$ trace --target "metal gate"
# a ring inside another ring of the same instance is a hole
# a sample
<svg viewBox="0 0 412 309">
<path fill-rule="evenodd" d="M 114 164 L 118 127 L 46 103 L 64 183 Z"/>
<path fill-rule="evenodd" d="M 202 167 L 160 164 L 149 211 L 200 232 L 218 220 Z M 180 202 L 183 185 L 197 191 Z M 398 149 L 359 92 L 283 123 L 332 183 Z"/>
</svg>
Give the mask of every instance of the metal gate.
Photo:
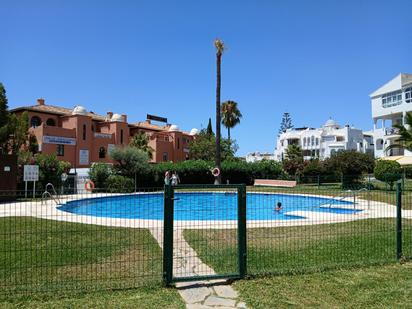
<svg viewBox="0 0 412 309">
<path fill-rule="evenodd" d="M 164 189 L 164 197 L 163 274 L 164 282 L 169 285 L 173 282 L 229 278 L 243 278 L 246 273 L 246 185 L 185 185 L 173 186 L 167 185 Z M 210 264 L 217 265 L 216 269 L 211 269 Z M 198 252 L 202 252 L 202 260 L 198 257 Z M 223 245 L 225 249 L 224 253 L 220 250 L 213 250 L 222 248 Z"/>
</svg>

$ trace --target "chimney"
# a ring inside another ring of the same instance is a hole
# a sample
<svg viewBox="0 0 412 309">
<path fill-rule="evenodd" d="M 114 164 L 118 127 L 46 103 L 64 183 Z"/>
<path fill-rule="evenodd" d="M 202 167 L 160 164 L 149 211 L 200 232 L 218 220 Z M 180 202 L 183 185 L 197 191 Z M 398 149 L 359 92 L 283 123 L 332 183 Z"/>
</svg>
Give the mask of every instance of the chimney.
<svg viewBox="0 0 412 309">
<path fill-rule="evenodd" d="M 106 117 L 108 121 L 110 121 L 113 115 L 113 112 L 109 111 L 107 113 L 107 117 Z"/>
<path fill-rule="evenodd" d="M 37 98 L 37 104 L 40 105 L 45 105 L 45 100 L 43 98 L 39 98 L 38 100 Z"/>
<path fill-rule="evenodd" d="M 127 123 L 127 115 L 126 114 L 122 114 L 123 121 Z"/>
</svg>

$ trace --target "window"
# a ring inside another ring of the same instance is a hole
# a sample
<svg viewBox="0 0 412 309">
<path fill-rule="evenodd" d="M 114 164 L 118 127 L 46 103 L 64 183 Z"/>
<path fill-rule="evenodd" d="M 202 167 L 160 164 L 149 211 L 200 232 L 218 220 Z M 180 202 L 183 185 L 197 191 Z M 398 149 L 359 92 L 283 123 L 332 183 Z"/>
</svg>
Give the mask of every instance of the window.
<svg viewBox="0 0 412 309">
<path fill-rule="evenodd" d="M 64 156 L 64 145 L 58 144 L 56 150 L 56 155 L 59 156 Z"/>
<path fill-rule="evenodd" d="M 399 91 L 391 92 L 383 95 L 382 98 L 382 107 L 386 108 L 398 105 L 402 103 L 402 93 L 400 89 Z"/>
<path fill-rule="evenodd" d="M 104 147 L 100 147 L 99 150 L 99 158 L 105 158 L 106 154 L 106 151 Z"/>
<path fill-rule="evenodd" d="M 343 142 L 344 141 L 344 137 L 342 136 L 337 136 L 336 139 L 337 142 Z"/>
<path fill-rule="evenodd" d="M 56 124 L 54 119 L 50 118 L 48 120 L 47 118 L 46 125 L 49 126 L 55 126 Z"/>
<path fill-rule="evenodd" d="M 31 119 L 30 125 L 34 128 L 40 126 L 41 124 L 41 119 L 37 116 L 33 116 Z"/>
<path fill-rule="evenodd" d="M 123 144 L 123 129 L 121 129 L 120 132 L 120 143 Z"/>
<path fill-rule="evenodd" d="M 311 139 L 311 146 L 314 146 L 314 136 L 312 136 Z"/>
<path fill-rule="evenodd" d="M 319 144 L 319 138 L 316 138 L 316 146 L 320 145 Z"/>
<path fill-rule="evenodd" d="M 410 88 L 405 89 L 405 99 L 406 103 L 412 103 L 412 87 L 408 87 Z"/>
<path fill-rule="evenodd" d="M 383 139 L 378 139 L 376 142 L 376 149 L 378 150 L 382 150 L 383 148 Z"/>
<path fill-rule="evenodd" d="M 163 159 L 162 157 L 163 161 L 163 162 L 167 162 L 168 160 L 168 153 L 166 152 L 163 153 Z"/>
<path fill-rule="evenodd" d="M 83 124 L 83 135 L 82 133 L 83 137 L 83 140 L 86 140 L 86 124 Z"/>
<path fill-rule="evenodd" d="M 303 138 L 303 145 L 306 146 L 306 138 Z"/>
<path fill-rule="evenodd" d="M 177 149 L 180 149 L 180 138 L 177 138 Z"/>
</svg>

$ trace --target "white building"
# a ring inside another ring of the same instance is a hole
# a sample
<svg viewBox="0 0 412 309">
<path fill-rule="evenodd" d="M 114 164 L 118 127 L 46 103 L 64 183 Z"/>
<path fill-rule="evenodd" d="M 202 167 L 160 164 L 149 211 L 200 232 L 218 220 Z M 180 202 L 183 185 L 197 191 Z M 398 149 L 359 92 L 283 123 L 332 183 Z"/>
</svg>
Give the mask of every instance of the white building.
<svg viewBox="0 0 412 309">
<path fill-rule="evenodd" d="M 393 79 L 369 95 L 371 99 L 372 115 L 374 126 L 373 132 L 375 151 L 375 157 L 394 156 L 403 155 L 412 156 L 412 152 L 395 149 L 385 153 L 385 149 L 394 142 L 398 138 L 397 131 L 393 126 L 395 124 L 404 124 L 406 112 L 412 112 L 412 74 L 401 73 Z"/>
<path fill-rule="evenodd" d="M 304 159 L 308 160 L 312 158 L 326 159 L 339 150 L 354 150 L 366 153 L 373 153 L 373 141 L 372 134 L 365 134 L 360 130 L 346 125 L 343 127 L 339 126 L 334 120 L 330 119 L 320 128 L 302 128 L 290 129 L 280 135 L 277 140 L 277 146 L 275 152 L 275 159 L 281 161 L 286 157 L 286 151 L 289 145 L 298 145 L 303 151 Z"/>
<path fill-rule="evenodd" d="M 245 158 L 248 163 L 256 162 L 264 160 L 275 160 L 275 157 L 273 153 L 266 153 L 255 152 L 251 153 L 248 153 Z"/>
</svg>

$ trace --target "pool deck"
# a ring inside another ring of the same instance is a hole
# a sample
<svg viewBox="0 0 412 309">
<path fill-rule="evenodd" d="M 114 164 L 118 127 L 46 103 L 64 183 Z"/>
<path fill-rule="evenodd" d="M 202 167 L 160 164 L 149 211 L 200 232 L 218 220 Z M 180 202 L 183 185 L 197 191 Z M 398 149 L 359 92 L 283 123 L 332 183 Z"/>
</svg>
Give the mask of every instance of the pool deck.
<svg viewBox="0 0 412 309">
<path fill-rule="evenodd" d="M 163 220 L 134 219 L 98 217 L 85 215 L 80 215 L 67 212 L 57 209 L 57 203 L 53 200 L 42 200 L 33 201 L 25 201 L 0 204 L 0 217 L 12 217 L 25 216 L 52 220 L 106 226 L 136 228 L 146 228 L 150 229 L 163 227 Z M 285 214 L 306 217 L 303 219 L 279 220 L 247 220 L 247 228 L 294 226 L 335 223 L 352 221 L 361 219 L 380 218 L 396 218 L 396 207 L 389 204 L 380 202 L 357 199 L 355 208 L 362 211 L 357 213 L 347 214 L 341 214 L 321 212 L 303 211 L 296 211 L 285 212 Z M 224 229 L 237 228 L 237 220 L 175 220 L 174 223 L 177 228 L 182 229 L 209 229 L 213 228 L 220 229 Z M 115 196 L 124 194 L 92 193 L 94 194 L 83 194 L 60 196 L 59 199 L 61 204 L 71 201 L 88 198 L 95 198 Z M 412 219 L 412 210 L 402 210 L 402 217 Z M 307 194 L 292 194 L 296 196 L 305 196 L 327 198 L 331 196 Z M 331 207 L 336 208 L 351 208 L 353 205 L 332 204 Z M 353 202 L 352 198 L 346 198 L 343 201 Z M 162 192 L 154 192 L 152 193 L 135 193 L 138 194 L 153 194 Z"/>
</svg>

